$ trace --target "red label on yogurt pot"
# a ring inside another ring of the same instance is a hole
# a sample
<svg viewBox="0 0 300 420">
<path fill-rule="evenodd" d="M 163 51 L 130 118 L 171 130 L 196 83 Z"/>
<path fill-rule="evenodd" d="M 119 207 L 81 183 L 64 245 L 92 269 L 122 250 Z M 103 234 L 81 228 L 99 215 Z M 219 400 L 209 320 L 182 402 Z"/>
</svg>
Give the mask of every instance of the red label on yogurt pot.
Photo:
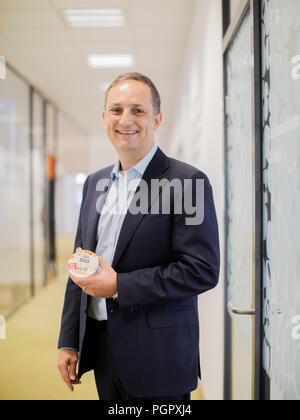
<svg viewBox="0 0 300 420">
<path fill-rule="evenodd" d="M 68 266 L 68 270 L 76 270 L 76 268 L 77 264 L 75 263 L 69 263 Z"/>
</svg>

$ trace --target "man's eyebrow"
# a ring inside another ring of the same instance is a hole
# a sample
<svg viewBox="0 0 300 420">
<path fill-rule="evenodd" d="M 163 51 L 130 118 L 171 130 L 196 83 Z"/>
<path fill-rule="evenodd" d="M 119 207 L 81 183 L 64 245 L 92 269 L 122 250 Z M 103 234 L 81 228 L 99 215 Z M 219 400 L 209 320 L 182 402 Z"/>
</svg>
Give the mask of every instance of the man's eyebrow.
<svg viewBox="0 0 300 420">
<path fill-rule="evenodd" d="M 119 103 L 112 103 L 114 104 L 110 104 L 109 107 L 117 106 L 121 106 L 121 104 Z"/>
<path fill-rule="evenodd" d="M 109 107 L 119 106 L 119 107 L 123 105 L 120 103 L 112 103 L 114 104 L 110 104 Z M 132 104 L 133 107 L 143 107 L 143 105 L 141 104 L 136 103 L 138 104 Z"/>
</svg>

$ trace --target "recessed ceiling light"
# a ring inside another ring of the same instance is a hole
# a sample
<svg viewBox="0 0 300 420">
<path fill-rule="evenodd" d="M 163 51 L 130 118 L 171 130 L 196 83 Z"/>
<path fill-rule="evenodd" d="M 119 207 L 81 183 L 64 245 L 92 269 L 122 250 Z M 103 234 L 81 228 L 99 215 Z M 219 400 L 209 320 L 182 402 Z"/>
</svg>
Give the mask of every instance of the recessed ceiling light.
<svg viewBox="0 0 300 420">
<path fill-rule="evenodd" d="M 87 57 L 87 61 L 90 67 L 95 68 L 130 68 L 134 66 L 134 58 L 133 56 L 129 54 L 113 55 L 96 54 L 92 54 Z"/>
<path fill-rule="evenodd" d="M 122 9 L 71 9 L 65 10 L 63 12 L 64 17 L 67 21 L 72 27 L 116 27 L 124 25 L 124 15 Z"/>
</svg>

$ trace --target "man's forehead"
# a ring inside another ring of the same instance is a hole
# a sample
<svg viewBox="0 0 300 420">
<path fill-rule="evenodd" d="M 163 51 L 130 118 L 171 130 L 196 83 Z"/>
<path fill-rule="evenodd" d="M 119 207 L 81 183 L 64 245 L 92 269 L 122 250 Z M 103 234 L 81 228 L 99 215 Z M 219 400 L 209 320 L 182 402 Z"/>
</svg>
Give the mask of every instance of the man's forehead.
<svg viewBox="0 0 300 420">
<path fill-rule="evenodd" d="M 144 83 L 139 81 L 133 80 L 127 80 L 120 82 L 111 88 L 107 95 L 106 100 L 106 106 L 110 107 L 114 106 L 123 107 L 143 107 L 149 108 L 153 106 L 152 99 L 152 93 L 150 87 Z"/>
<path fill-rule="evenodd" d="M 126 95 L 145 96 L 150 96 L 152 95 L 150 87 L 144 83 L 139 81 L 131 80 L 125 80 L 127 81 L 122 81 L 111 88 L 109 92 L 108 91 L 108 96 L 114 97 L 119 95 L 122 97 Z"/>
</svg>

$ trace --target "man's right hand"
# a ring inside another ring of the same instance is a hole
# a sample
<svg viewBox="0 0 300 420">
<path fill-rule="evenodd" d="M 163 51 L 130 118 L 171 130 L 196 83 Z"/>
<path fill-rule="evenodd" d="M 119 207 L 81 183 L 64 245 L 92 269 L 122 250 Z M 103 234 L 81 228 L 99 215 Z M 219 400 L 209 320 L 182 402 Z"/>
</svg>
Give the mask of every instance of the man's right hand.
<svg viewBox="0 0 300 420">
<path fill-rule="evenodd" d="M 77 383 L 77 378 L 76 369 L 78 361 L 78 352 L 76 351 L 71 350 L 61 349 L 59 355 L 57 366 L 60 372 L 61 376 L 63 380 L 71 391 L 73 391 L 73 384 Z"/>
</svg>

